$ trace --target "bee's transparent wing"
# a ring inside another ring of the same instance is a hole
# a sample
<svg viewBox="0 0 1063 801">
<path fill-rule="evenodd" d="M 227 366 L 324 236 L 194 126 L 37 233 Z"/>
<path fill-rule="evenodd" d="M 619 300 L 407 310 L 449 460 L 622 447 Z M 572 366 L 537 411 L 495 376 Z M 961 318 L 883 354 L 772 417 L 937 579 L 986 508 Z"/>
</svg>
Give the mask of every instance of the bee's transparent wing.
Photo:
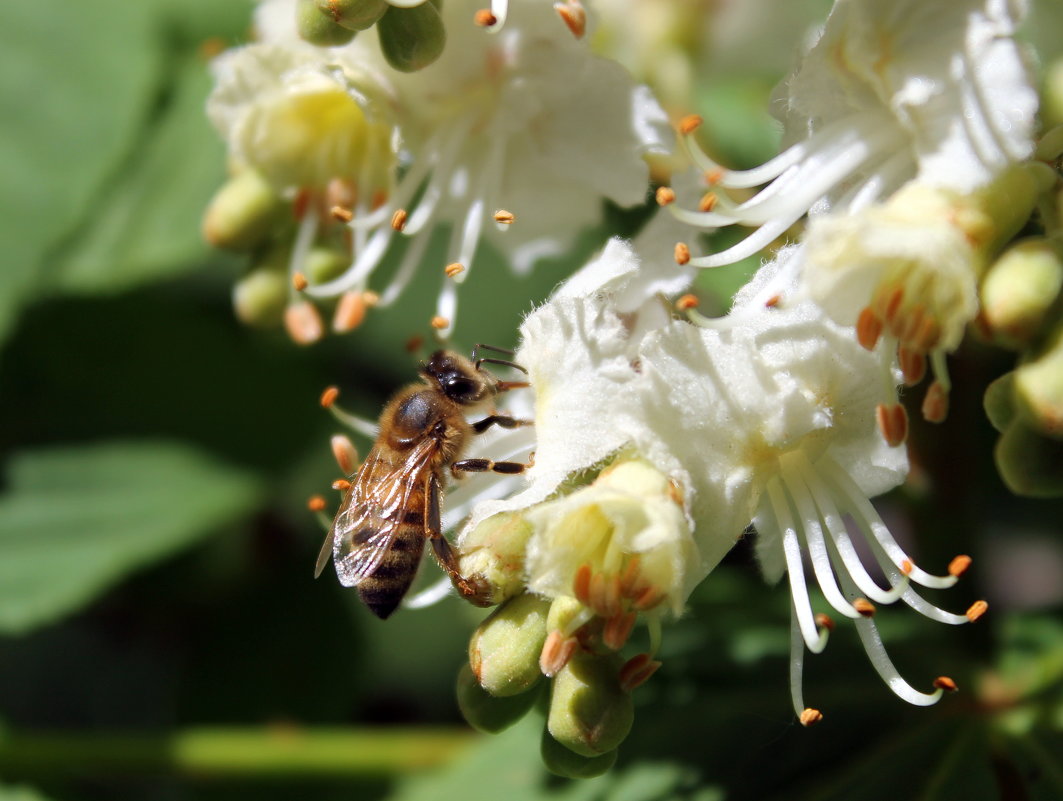
<svg viewBox="0 0 1063 801">
<path fill-rule="evenodd" d="M 340 582 L 345 586 L 356 586 L 376 571 L 401 528 L 410 497 L 416 487 L 423 486 L 428 465 L 438 446 L 434 439 L 427 438 L 415 446 L 397 468 L 387 463 L 376 449 L 370 452 L 352 484 L 333 523 L 330 538 L 334 562 Z M 323 556 L 319 558 L 319 566 L 327 561 L 327 550 L 323 549 Z"/>
</svg>

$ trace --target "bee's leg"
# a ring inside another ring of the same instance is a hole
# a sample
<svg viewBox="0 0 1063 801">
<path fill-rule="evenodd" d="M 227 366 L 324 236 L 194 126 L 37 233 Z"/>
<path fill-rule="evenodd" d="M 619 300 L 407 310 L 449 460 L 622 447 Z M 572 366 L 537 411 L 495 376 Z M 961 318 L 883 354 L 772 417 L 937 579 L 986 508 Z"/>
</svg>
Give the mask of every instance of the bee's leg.
<svg viewBox="0 0 1063 801">
<path fill-rule="evenodd" d="M 424 519 L 425 523 L 425 533 L 431 543 L 434 555 L 441 568 L 447 573 L 453 585 L 465 599 L 478 606 L 489 606 L 491 602 L 491 590 L 484 582 L 475 576 L 467 578 L 461 574 L 456 553 L 447 539 L 443 536 L 441 526 L 439 481 L 433 473 L 426 478 Z"/>
<path fill-rule="evenodd" d="M 504 474 L 517 474 L 522 473 L 532 466 L 532 462 L 526 463 L 507 461 L 496 462 L 485 458 L 464 459 L 456 462 L 450 468 L 455 475 L 461 472 L 494 472 Z"/>
<path fill-rule="evenodd" d="M 524 426 L 533 425 L 532 420 L 514 418 L 507 415 L 499 415 L 495 414 L 485 418 L 472 424 L 473 431 L 478 434 L 482 433 L 493 425 L 508 429 Z"/>
</svg>

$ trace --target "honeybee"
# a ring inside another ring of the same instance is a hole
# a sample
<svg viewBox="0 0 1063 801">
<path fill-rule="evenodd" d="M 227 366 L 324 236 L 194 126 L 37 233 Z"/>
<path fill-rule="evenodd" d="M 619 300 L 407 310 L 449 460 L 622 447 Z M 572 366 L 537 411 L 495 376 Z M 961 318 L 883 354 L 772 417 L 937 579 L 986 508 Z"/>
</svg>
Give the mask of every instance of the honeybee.
<svg viewBox="0 0 1063 801">
<path fill-rule="evenodd" d="M 477 581 L 461 576 L 456 555 L 441 531 L 440 505 L 446 467 L 455 475 L 464 472 L 520 473 L 528 466 L 518 462 L 494 462 L 488 459 L 459 459 L 470 438 L 494 425 L 509 429 L 531 422 L 493 413 L 473 424 L 464 415 L 488 406 L 499 393 L 528 383 L 502 381 L 480 368 L 483 361 L 524 369 L 512 362 L 493 358 L 476 358 L 478 349 L 490 346 L 477 345 L 471 360 L 448 350 L 435 351 L 418 369 L 423 382 L 402 388 L 386 405 L 380 417 L 377 440 L 351 482 L 317 559 L 315 578 L 321 574 L 331 554 L 341 585 L 356 587 L 361 599 L 376 616 L 386 619 L 396 609 L 412 583 L 422 556 L 426 537 L 431 542 L 435 558 L 460 593 L 471 602 L 484 606 L 486 591 Z"/>
</svg>

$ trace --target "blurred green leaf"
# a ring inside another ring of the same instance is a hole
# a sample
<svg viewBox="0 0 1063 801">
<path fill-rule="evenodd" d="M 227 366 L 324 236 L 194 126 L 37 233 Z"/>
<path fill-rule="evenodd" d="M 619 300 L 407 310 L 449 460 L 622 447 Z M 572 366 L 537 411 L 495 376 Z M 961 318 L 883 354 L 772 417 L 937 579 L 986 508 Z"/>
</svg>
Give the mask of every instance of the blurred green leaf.
<svg viewBox="0 0 1063 801">
<path fill-rule="evenodd" d="M 158 441 L 128 441 L 24 453 L 11 459 L 7 492 L 0 499 L 0 549 L 5 554 L 0 566 L 0 631 L 14 635 L 52 621 L 80 607 L 129 572 L 172 553 L 249 510 L 255 502 L 257 488 L 249 476 L 184 445 Z"/>
<path fill-rule="evenodd" d="M 0 290 L 0 338 L 7 333 L 20 305 L 33 290 L 44 253 L 89 209 L 94 193 L 131 145 L 153 95 L 152 88 L 163 66 L 151 32 L 152 15 L 148 5 L 120 0 L 93 0 L 56 7 L 29 3 L 4 3 L 0 12 L 0 113 L 5 122 L 0 129 L 0 171 L 5 176 L 0 203 L 4 228 L 0 235 L 5 244 L 5 279 Z"/>
<path fill-rule="evenodd" d="M 21 785 L 19 786 L 8 786 L 0 785 L 0 801 L 47 801 L 46 797 L 30 787 Z"/>
</svg>

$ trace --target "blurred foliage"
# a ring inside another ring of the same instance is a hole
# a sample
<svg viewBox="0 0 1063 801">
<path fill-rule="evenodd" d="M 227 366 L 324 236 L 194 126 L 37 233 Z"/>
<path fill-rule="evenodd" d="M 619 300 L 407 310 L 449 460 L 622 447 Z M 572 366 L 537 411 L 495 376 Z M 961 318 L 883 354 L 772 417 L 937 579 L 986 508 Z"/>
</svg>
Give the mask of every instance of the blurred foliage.
<svg viewBox="0 0 1063 801">
<path fill-rule="evenodd" d="M 944 630 L 902 610 L 882 610 L 880 624 L 900 668 L 912 677 L 954 676 L 963 691 L 932 709 L 909 709 L 880 685 L 851 630 L 840 627 L 825 655 L 808 659 L 806 694 L 827 716 L 816 729 L 802 730 L 792 718 L 786 686 L 788 613 L 785 589 L 764 587 L 744 546 L 699 589 L 685 618 L 665 630 L 662 670 L 636 694 L 636 724 L 613 773 L 582 783 L 549 777 L 539 763 L 540 714 L 495 737 L 473 736 L 459 721 L 452 685 L 479 612 L 452 600 L 379 623 L 333 581 L 310 578 L 321 535 L 303 504 L 335 476 L 327 441 L 335 426 L 316 403 L 321 388 L 335 382 L 351 410 L 373 416 L 388 392 L 413 374 L 405 343 L 432 314 L 436 283 L 415 285 L 396 314 L 373 314 L 356 334 L 301 350 L 276 333 L 249 332 L 232 319 L 228 296 L 239 265 L 207 251 L 199 240 L 199 215 L 224 173 L 222 149 L 201 113 L 210 82 L 206 54 L 246 39 L 250 2 L 86 0 L 57 8 L 17 2 L 0 6 L 0 159 L 5 278 L 0 288 L 0 721 L 0 801 L 123 799 L 570 799 L 728 801 L 747 799 L 1057 799 L 1063 796 L 1063 629 L 1053 611 L 992 613 L 978 628 Z M 1058 547 L 1059 504 L 1018 502 L 1002 488 L 990 461 L 991 432 L 976 401 L 987 383 L 1007 367 L 974 347 L 955 361 L 956 404 L 948 423 L 930 432 L 916 421 L 917 467 L 910 487 L 886 509 L 921 535 L 920 559 L 932 566 L 970 549 L 978 571 L 948 601 L 958 607 L 1022 575 L 996 576 L 979 555 L 1023 527 L 1043 532 Z M 512 344 L 521 315 L 600 245 L 604 230 L 633 234 L 647 212 L 609 209 L 604 229 L 587 233 L 573 252 L 521 280 L 510 277 L 498 256 L 487 251 L 463 291 L 458 343 Z M 775 74 L 731 70 L 707 83 L 699 102 L 720 157 L 741 167 L 770 154 L 778 135 L 763 110 Z M 699 288 L 726 299 L 752 264 L 699 277 Z"/>
</svg>

